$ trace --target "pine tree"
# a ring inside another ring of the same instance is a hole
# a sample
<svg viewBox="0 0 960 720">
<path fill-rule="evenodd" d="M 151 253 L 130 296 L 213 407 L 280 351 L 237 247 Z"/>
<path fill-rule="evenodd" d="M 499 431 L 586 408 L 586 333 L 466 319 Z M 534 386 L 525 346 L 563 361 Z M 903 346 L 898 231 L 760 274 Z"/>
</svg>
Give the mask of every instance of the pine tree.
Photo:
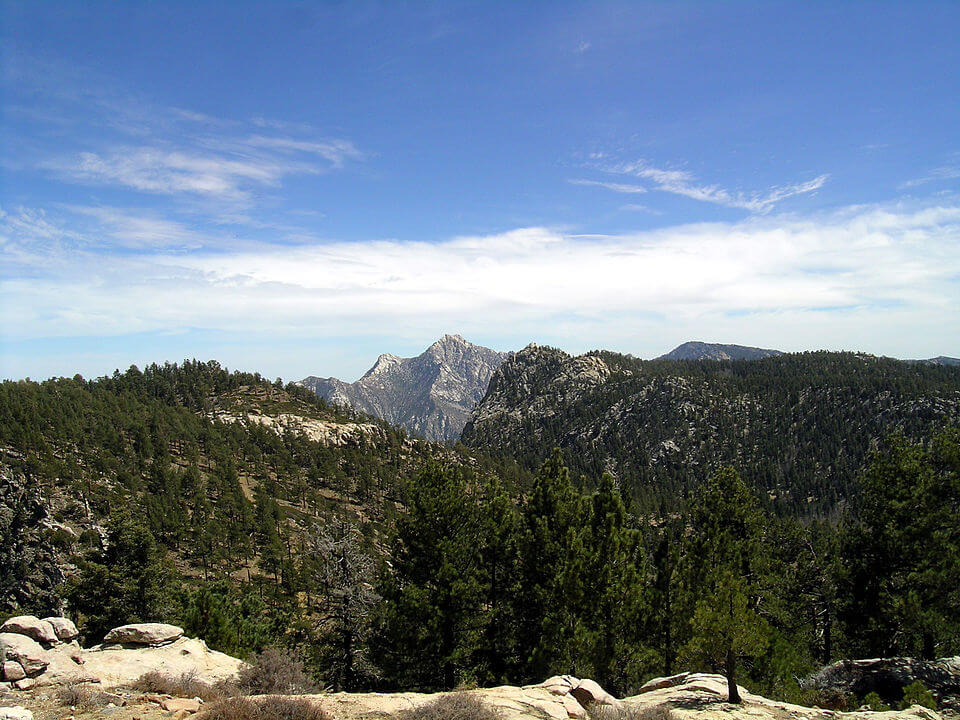
<svg viewBox="0 0 960 720">
<path fill-rule="evenodd" d="M 769 629 L 757 611 L 759 601 L 757 567 L 762 525 L 758 504 L 734 468 L 721 468 L 709 478 L 696 497 L 692 512 L 692 532 L 685 552 L 687 591 L 695 602 L 690 636 L 683 654 L 692 661 L 706 664 L 713 670 L 722 668 L 727 677 L 729 701 L 740 702 L 736 681 L 737 665 L 742 659 L 759 655 L 766 647 Z"/>
<path fill-rule="evenodd" d="M 478 517 L 473 485 L 464 469 L 431 463 L 410 486 L 408 512 L 398 519 L 391 560 L 392 570 L 381 580 L 379 593 L 384 600 L 375 636 L 372 641 L 375 660 L 392 684 L 407 689 L 429 690 L 450 689 L 473 674 L 472 661 L 482 624 L 483 589 L 480 576 Z"/>
</svg>

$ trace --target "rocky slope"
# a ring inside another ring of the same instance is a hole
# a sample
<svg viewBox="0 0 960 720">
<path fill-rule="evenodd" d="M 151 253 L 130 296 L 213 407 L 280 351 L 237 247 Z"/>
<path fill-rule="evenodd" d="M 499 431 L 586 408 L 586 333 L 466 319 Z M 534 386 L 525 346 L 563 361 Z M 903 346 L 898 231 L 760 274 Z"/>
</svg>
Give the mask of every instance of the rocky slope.
<svg viewBox="0 0 960 720">
<path fill-rule="evenodd" d="M 473 408 L 483 396 L 491 376 L 509 355 L 467 342 L 460 335 L 445 335 L 416 358 L 402 358 L 388 354 L 381 355 L 372 368 L 353 384 L 334 378 L 307 377 L 299 383 L 329 402 L 351 406 L 357 410 L 373 415 L 430 440 L 449 442 L 457 440 Z"/>
<path fill-rule="evenodd" d="M 751 362 L 735 361 L 699 362 L 645 361 L 602 351 L 573 358 L 560 350 L 530 345 L 501 366 L 461 437 L 466 445 L 509 454 L 530 467 L 537 467 L 554 447 L 561 447 L 574 473 L 596 478 L 604 471 L 612 472 L 631 495 L 655 503 L 675 497 L 720 464 L 732 464 L 772 500 L 796 510 L 829 511 L 848 496 L 853 482 L 877 441 L 895 430 L 915 439 L 960 420 L 960 368 L 924 365 L 849 353 L 811 353 L 784 355 Z"/>
<path fill-rule="evenodd" d="M 755 360 L 783 355 L 782 351 L 730 344 L 721 344 L 692 341 L 683 343 L 671 351 L 657 358 L 659 360 Z"/>
</svg>

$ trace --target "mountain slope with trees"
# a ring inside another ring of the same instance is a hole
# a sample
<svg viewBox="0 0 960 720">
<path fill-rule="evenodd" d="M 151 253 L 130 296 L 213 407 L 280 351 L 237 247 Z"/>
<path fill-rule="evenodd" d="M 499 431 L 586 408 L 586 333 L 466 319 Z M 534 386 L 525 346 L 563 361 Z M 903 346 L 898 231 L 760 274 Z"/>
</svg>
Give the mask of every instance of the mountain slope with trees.
<svg viewBox="0 0 960 720">
<path fill-rule="evenodd" d="M 628 495 L 648 508 L 671 503 L 721 465 L 735 465 L 770 502 L 792 513 L 830 513 L 851 496 L 853 482 L 878 442 L 894 431 L 916 440 L 943 426 L 960 423 L 960 368 L 942 365 L 923 365 L 852 353 L 821 352 L 785 355 L 753 361 L 645 361 L 607 352 L 595 352 L 574 358 L 554 348 L 529 346 L 501 366 L 461 437 L 465 444 L 507 454 L 533 469 L 546 459 L 553 447 L 560 447 L 573 472 L 595 479 L 610 471 Z"/>
</svg>

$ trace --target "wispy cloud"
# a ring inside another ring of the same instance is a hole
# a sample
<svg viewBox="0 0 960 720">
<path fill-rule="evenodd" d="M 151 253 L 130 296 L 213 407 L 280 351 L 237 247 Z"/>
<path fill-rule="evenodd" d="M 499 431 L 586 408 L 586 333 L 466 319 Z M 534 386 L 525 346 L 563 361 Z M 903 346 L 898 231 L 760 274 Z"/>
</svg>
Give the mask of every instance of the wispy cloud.
<svg viewBox="0 0 960 720">
<path fill-rule="evenodd" d="M 647 188 L 637 185 L 581 179 L 571 179 L 567 181 L 573 185 L 601 187 L 615 192 L 633 194 L 642 194 L 648 192 Z"/>
<path fill-rule="evenodd" d="M 143 192 L 167 195 L 194 195 L 231 202 L 247 202 L 256 188 L 278 187 L 286 176 L 300 174 L 316 174 L 342 168 L 347 161 L 360 158 L 361 154 L 351 142 L 343 140 L 309 141 L 286 137 L 257 136 L 201 144 L 217 145 L 216 151 L 207 147 L 133 146 L 122 146 L 99 152 L 81 152 L 71 157 L 44 162 L 44 167 L 71 181 L 121 186 Z"/>
<path fill-rule="evenodd" d="M 823 187 L 829 178 L 829 174 L 822 174 L 806 182 L 775 186 L 762 191 L 748 193 L 729 190 L 717 185 L 704 184 L 693 174 L 686 170 L 657 168 L 644 160 L 628 163 L 596 165 L 603 172 L 634 177 L 650 182 L 650 186 L 580 179 L 569 181 L 575 184 L 601 187 L 618 193 L 641 193 L 653 190 L 665 192 L 712 204 L 742 209 L 758 214 L 768 214 L 780 202 L 788 198 L 814 192 Z M 602 161 L 604 156 L 590 157 L 594 161 Z"/>
<path fill-rule="evenodd" d="M 936 168 L 932 170 L 925 176 L 908 181 L 900 185 L 901 189 L 907 189 L 933 182 L 938 182 L 952 180 L 960 178 L 960 164 L 956 165 L 947 165 Z"/>
</svg>

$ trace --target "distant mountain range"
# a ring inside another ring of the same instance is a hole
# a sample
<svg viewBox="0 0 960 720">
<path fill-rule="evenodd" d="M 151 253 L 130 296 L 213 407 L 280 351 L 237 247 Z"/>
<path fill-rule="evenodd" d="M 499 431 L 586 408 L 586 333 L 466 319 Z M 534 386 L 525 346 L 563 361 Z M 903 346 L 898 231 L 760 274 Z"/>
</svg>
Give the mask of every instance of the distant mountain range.
<svg viewBox="0 0 960 720">
<path fill-rule="evenodd" d="M 336 378 L 308 377 L 298 383 L 329 402 L 351 406 L 358 411 L 373 415 L 432 441 L 455 442 L 485 394 L 492 375 L 512 353 L 499 352 L 467 341 L 459 335 L 448 334 L 436 341 L 421 355 L 411 358 L 401 358 L 391 354 L 380 355 L 375 364 L 357 382 L 349 383 Z M 786 356 L 783 351 L 748 346 L 690 341 L 680 345 L 655 360 L 688 361 L 752 361 Z M 909 363 L 933 365 L 959 365 L 959 359 L 943 356 L 929 359 L 904 361 Z"/>
<path fill-rule="evenodd" d="M 336 378 L 307 377 L 298 384 L 311 390 L 329 402 L 352 406 L 359 411 L 376 416 L 430 440 L 452 442 L 457 440 L 473 409 L 485 393 L 492 373 L 511 355 L 468 342 L 461 336 L 448 334 L 429 346 L 425 352 L 414 358 L 402 358 L 389 354 L 380 355 L 375 364 L 356 382 L 348 383 Z"/>
<path fill-rule="evenodd" d="M 661 360 L 756 360 L 783 355 L 782 351 L 730 344 L 704 343 L 705 342 L 690 341 L 680 345 L 670 352 L 655 358 Z"/>
</svg>

